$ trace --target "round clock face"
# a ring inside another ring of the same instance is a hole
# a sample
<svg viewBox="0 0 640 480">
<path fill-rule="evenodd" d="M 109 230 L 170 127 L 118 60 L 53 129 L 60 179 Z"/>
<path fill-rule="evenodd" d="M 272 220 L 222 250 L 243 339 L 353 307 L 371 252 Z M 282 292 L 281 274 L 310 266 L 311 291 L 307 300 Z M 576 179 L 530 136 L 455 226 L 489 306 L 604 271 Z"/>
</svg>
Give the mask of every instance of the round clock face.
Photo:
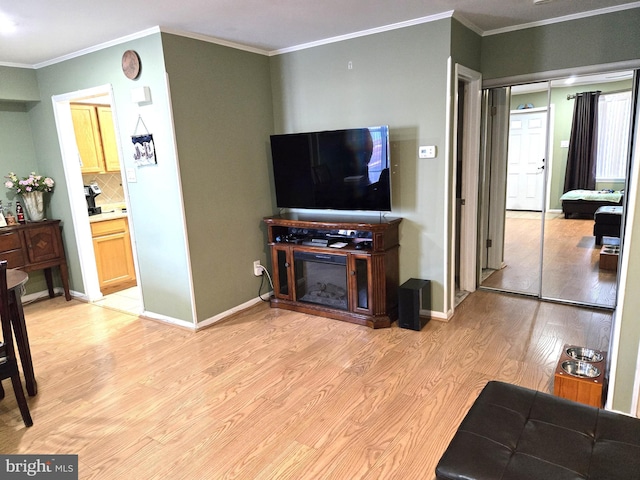
<svg viewBox="0 0 640 480">
<path fill-rule="evenodd" d="M 131 79 L 135 79 L 139 76 L 140 72 L 140 60 L 137 53 L 133 50 L 128 50 L 124 52 L 122 59 L 122 68 L 123 72 L 127 78 Z"/>
</svg>

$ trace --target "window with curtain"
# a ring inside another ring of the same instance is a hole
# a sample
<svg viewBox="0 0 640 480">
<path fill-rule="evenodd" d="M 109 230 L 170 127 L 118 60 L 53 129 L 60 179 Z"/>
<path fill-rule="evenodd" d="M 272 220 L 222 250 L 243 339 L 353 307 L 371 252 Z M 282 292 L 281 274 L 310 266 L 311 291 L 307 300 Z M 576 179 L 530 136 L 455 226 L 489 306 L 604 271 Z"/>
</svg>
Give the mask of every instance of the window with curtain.
<svg viewBox="0 0 640 480">
<path fill-rule="evenodd" d="M 626 178 L 626 166 L 627 162 L 631 104 L 631 91 L 612 94 L 600 94 L 598 109 L 598 137 L 596 159 L 596 177 L 598 181 L 605 181 L 622 180 Z"/>
</svg>

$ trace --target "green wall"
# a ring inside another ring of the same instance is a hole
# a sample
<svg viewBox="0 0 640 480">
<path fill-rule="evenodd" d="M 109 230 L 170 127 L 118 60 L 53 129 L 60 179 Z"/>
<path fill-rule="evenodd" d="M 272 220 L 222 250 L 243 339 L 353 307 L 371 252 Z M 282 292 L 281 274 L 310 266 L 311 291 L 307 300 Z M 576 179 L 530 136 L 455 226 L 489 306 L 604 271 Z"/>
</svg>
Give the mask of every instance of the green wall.
<svg viewBox="0 0 640 480">
<path fill-rule="evenodd" d="M 52 217 L 62 219 L 64 226 L 63 232 L 69 267 L 71 288 L 80 292 L 84 291 L 67 189 L 82 187 L 66 185 L 65 177 L 51 99 L 55 95 L 59 95 L 110 84 L 113 89 L 115 101 L 116 125 L 123 150 L 123 168 L 132 168 L 136 171 L 137 183 L 128 183 L 130 199 L 129 222 L 135 236 L 140 281 L 146 310 L 155 314 L 193 323 L 189 268 L 184 228 L 177 227 L 183 225 L 182 204 L 170 105 L 168 96 L 160 33 L 148 36 L 36 70 L 42 100 L 29 111 L 39 169 L 46 172 L 57 181 L 56 191 L 51 195 L 50 209 Z M 158 162 L 156 166 L 134 167 L 130 145 L 139 114 L 149 130 L 153 134 Z M 128 49 L 135 49 L 141 57 L 142 75 L 135 81 L 127 80 L 120 68 L 122 53 Z M 139 106 L 131 102 L 131 88 L 150 86 L 152 101 L 149 105 Z"/>
<path fill-rule="evenodd" d="M 36 72 L 34 69 L 0 66 L 0 100 L 9 100 L 15 102 L 35 102 L 41 99 L 37 81 Z"/>
<path fill-rule="evenodd" d="M 445 238 L 445 177 L 448 161 L 445 157 L 447 107 L 447 60 L 450 55 L 451 19 L 434 22 L 348 40 L 276 56 L 271 59 L 275 131 L 280 133 L 368 126 L 386 124 L 390 126 L 392 203 L 392 215 L 404 218 L 400 226 L 400 282 L 412 277 L 430 279 L 432 283 L 432 310 L 443 311 L 446 275 L 443 260 L 447 246 Z M 437 159 L 417 160 L 418 145 L 437 145 Z M 348 69 L 348 62 L 352 62 L 353 69 Z"/>
<path fill-rule="evenodd" d="M 638 60 L 640 56 L 640 42 L 637 41 L 640 22 L 640 8 L 627 10 L 575 20 L 483 37 L 482 44 L 482 71 L 484 80 L 558 70 L 565 70 L 577 67 Z"/>
<path fill-rule="evenodd" d="M 593 69 L 594 65 L 615 64 L 619 62 L 629 62 L 640 65 L 640 10 L 636 8 L 599 16 L 484 37 L 482 47 L 482 70 L 484 79 L 498 79 L 582 67 Z M 615 316 L 615 332 L 622 332 L 614 340 L 618 346 L 614 387 L 610 391 L 611 406 L 616 410 L 630 412 L 635 393 L 633 389 L 638 361 L 638 347 L 640 343 L 640 323 L 637 319 L 637 313 L 640 309 L 640 299 L 632 293 L 640 289 L 640 278 L 635 272 L 640 271 L 640 244 L 634 243 L 628 237 L 625 243 L 626 255 L 628 259 L 628 278 L 622 278 L 620 284 L 624 291 L 623 301 L 619 302 Z M 626 233 L 637 233 L 640 226 L 632 222 Z M 640 209 L 640 200 L 636 195 L 634 208 L 629 211 Z M 630 223 L 634 218 L 628 217 Z M 640 157 L 636 154 L 635 161 Z"/>
<path fill-rule="evenodd" d="M 460 23 L 454 16 L 451 22 L 451 55 L 454 63 L 458 63 L 473 70 L 480 72 L 481 68 L 481 56 L 482 38 L 477 34 Z"/>
<path fill-rule="evenodd" d="M 32 171 L 38 171 L 37 160 L 32 135 L 28 112 L 31 105 L 41 99 L 36 78 L 36 71 L 31 69 L 0 66 L 0 178 L 5 182 L 5 175 L 12 171 L 20 177 L 26 176 Z M 26 289 L 29 294 L 46 290 L 46 283 L 42 272 L 37 271 L 30 273 Z M 0 198 L 6 207 L 10 201 L 15 215 L 15 201 L 20 199 L 10 191 L 2 187 Z"/>
<path fill-rule="evenodd" d="M 0 199 L 5 206 L 12 201 L 15 214 L 15 203 L 16 197 L 14 193 L 4 187 L 5 176 L 10 172 L 14 172 L 20 177 L 26 176 L 32 171 L 38 171 L 38 167 L 29 118 L 26 105 L 18 102 L 0 102 L 0 178 L 2 178 L 2 190 L 0 194 Z"/>
<path fill-rule="evenodd" d="M 238 306 L 256 297 L 260 281 L 253 274 L 253 260 L 260 260 L 263 265 L 267 265 L 266 234 L 262 218 L 273 213 L 267 151 L 273 127 L 269 59 L 265 56 L 174 35 L 162 34 L 164 56 L 170 84 L 179 161 L 194 292 L 197 310 L 197 319 L 201 321 Z"/>
<path fill-rule="evenodd" d="M 38 166 L 29 117 L 27 104 L 20 101 L 13 101 L 17 98 L 24 98 L 23 93 L 13 89 L 9 91 L 2 88 L 0 83 L 0 127 L 0 177 L 2 181 L 0 188 L 0 199 L 5 207 L 11 203 L 12 211 L 15 215 L 15 201 L 21 201 L 20 197 L 4 187 L 5 176 L 10 172 L 14 172 L 20 177 L 24 177 L 33 171 L 46 174 L 48 172 L 41 172 Z M 47 288 L 43 273 L 39 271 L 29 273 L 29 280 L 26 286 L 26 290 L 29 294 L 43 291 Z M 31 71 L 35 80 L 35 71 Z M 7 76 L 3 70 L 3 77 Z"/>
</svg>

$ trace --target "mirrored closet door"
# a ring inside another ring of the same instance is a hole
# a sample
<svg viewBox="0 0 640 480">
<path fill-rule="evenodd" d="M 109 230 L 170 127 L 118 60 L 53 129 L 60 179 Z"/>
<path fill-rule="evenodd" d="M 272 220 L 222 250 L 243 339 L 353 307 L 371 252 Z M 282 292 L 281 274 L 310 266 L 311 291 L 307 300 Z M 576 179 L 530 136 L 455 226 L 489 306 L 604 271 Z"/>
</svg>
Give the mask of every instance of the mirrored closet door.
<svg viewBox="0 0 640 480">
<path fill-rule="evenodd" d="M 533 84 L 493 89 L 485 91 L 485 140 L 483 171 L 482 224 L 479 243 L 483 246 L 478 283 L 484 288 L 523 294 L 553 300 L 609 308 L 615 307 L 617 292 L 617 267 L 620 250 L 623 246 L 624 192 L 627 184 L 629 131 L 631 115 L 633 72 L 618 72 L 605 74 L 575 77 Z"/>
<path fill-rule="evenodd" d="M 484 154 L 484 176 L 482 206 L 482 249 L 480 286 L 515 293 L 540 296 L 543 215 L 546 178 L 545 166 L 547 110 L 545 93 L 548 89 L 547 83 L 527 86 L 525 91 L 539 96 L 541 100 L 523 105 L 519 104 L 518 94 L 524 87 L 516 87 L 492 89 L 485 94 L 485 125 L 487 130 Z"/>
</svg>

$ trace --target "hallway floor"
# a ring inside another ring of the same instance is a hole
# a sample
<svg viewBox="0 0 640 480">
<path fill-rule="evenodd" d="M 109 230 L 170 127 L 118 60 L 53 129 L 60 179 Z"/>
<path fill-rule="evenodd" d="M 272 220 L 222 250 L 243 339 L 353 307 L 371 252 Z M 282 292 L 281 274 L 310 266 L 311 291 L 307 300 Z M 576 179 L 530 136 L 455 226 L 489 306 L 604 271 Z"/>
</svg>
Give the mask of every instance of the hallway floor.
<svg viewBox="0 0 640 480">
<path fill-rule="evenodd" d="M 113 309 L 127 313 L 130 313 L 138 315 L 142 313 L 143 307 L 138 285 L 130 288 L 104 296 L 104 298 L 98 301 L 94 302 L 95 305 Z"/>
</svg>

